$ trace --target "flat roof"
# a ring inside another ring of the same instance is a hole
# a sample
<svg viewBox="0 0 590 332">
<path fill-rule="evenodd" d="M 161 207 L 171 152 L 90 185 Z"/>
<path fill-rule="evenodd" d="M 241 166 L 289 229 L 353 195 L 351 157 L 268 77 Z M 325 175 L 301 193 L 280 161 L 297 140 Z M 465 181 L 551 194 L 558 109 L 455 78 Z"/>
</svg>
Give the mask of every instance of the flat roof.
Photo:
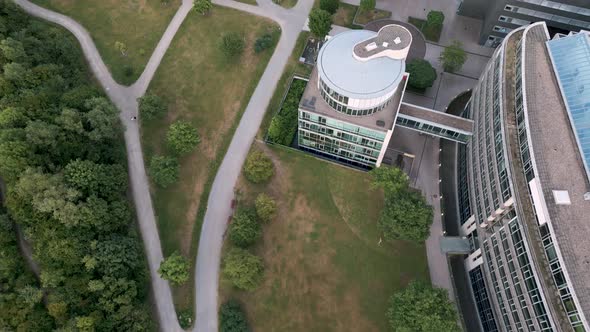
<svg viewBox="0 0 590 332">
<path fill-rule="evenodd" d="M 473 134 L 473 121 L 469 119 L 430 109 L 407 103 L 402 102 L 398 113 L 420 119 L 446 127 L 458 130 L 466 134 Z"/>
<path fill-rule="evenodd" d="M 546 47 L 543 27 L 539 25 L 530 29 L 526 36 L 525 55 L 525 82 L 529 128 L 535 161 L 538 172 L 537 176 L 542 186 L 551 221 L 563 258 L 564 263 L 572 282 L 574 290 L 581 304 L 581 310 L 585 313 L 590 313 L 590 240 L 590 201 L 584 201 L 584 194 L 590 191 L 590 187 L 578 147 L 550 60 Z M 571 201 L 569 205 L 558 204 L 555 200 L 552 190 L 567 190 Z"/>
<path fill-rule="evenodd" d="M 353 49 L 358 43 L 377 36 L 376 32 L 365 30 L 351 30 L 339 34 L 329 39 L 322 47 L 318 55 L 317 66 L 323 80 L 332 89 L 340 94 L 350 98 L 361 99 L 378 98 L 392 91 L 399 85 L 405 72 L 405 61 L 384 56 L 362 61 L 357 59 L 353 54 Z"/>
<path fill-rule="evenodd" d="M 376 35 L 355 45 L 354 50 L 355 55 L 362 58 L 367 58 L 378 54 L 387 50 L 397 51 L 409 48 L 412 42 L 412 35 L 408 29 L 400 25 L 392 24 L 384 26 L 378 31 Z M 367 47 L 374 42 L 374 46 L 372 49 Z"/>
<path fill-rule="evenodd" d="M 318 86 L 318 70 L 316 65 L 313 70 L 299 105 L 299 108 L 332 118 L 367 128 L 380 131 L 386 131 L 393 128 L 398 108 L 401 101 L 403 91 L 405 87 L 404 80 L 400 85 L 399 89 L 395 92 L 388 105 L 382 110 L 369 115 L 361 116 L 354 116 L 345 114 L 337 111 L 327 104 L 321 95 Z M 383 121 L 384 126 L 378 126 L 376 121 Z M 314 99 L 313 106 L 309 103 Z"/>
</svg>

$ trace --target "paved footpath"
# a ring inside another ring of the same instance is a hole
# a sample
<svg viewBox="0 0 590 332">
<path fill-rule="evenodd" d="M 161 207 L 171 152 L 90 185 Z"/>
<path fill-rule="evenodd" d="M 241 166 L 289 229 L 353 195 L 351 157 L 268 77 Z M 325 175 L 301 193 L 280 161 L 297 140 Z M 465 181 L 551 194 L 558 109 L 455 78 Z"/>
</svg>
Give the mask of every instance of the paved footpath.
<svg viewBox="0 0 590 332">
<path fill-rule="evenodd" d="M 231 214 L 231 202 L 234 197 L 234 187 L 249 149 L 259 127 L 267 107 L 286 64 L 313 4 L 313 0 L 299 0 L 296 6 L 290 10 L 286 10 L 274 4 L 269 0 L 258 0 L 259 6 L 252 6 L 227 0 L 219 0 L 213 2 L 254 13 L 261 10 L 275 19 L 281 26 L 282 31 L 281 38 L 272 57 L 251 98 L 213 183 L 201 232 L 196 265 L 196 308 L 197 312 L 195 331 L 204 332 L 217 331 L 218 286 L 219 272 L 223 235 L 227 227 L 227 222 Z"/>
<path fill-rule="evenodd" d="M 265 111 L 307 16 L 313 4 L 313 0 L 302 0 L 293 8 L 288 10 L 274 4 L 269 0 L 259 0 L 259 7 L 229 0 L 214 0 L 215 4 L 230 7 L 274 20 L 280 25 L 283 31 L 276 49 L 247 107 L 213 184 L 201 235 L 197 260 L 196 283 L 197 295 L 197 320 L 194 331 L 217 331 L 217 292 L 222 236 L 225 231 L 230 213 L 230 203 L 233 197 L 233 189 L 251 143 L 262 120 Z M 120 109 L 120 118 L 125 128 L 125 138 L 131 187 L 139 226 L 148 259 L 153 295 L 162 331 L 182 331 L 178 323 L 169 283 L 158 276 L 157 271 L 163 256 L 149 189 L 149 182 L 146 174 L 140 139 L 139 129 L 136 121 L 131 121 L 131 117 L 138 114 L 137 99 L 145 93 L 162 59 L 180 26 L 192 7 L 192 0 L 184 0 L 166 30 L 139 79 L 129 87 L 123 86 L 115 82 L 103 61 L 90 35 L 79 23 L 68 17 L 36 5 L 27 0 L 12 0 L 30 14 L 62 26 L 71 32 L 78 40 L 93 73 L 111 100 Z"/>
</svg>

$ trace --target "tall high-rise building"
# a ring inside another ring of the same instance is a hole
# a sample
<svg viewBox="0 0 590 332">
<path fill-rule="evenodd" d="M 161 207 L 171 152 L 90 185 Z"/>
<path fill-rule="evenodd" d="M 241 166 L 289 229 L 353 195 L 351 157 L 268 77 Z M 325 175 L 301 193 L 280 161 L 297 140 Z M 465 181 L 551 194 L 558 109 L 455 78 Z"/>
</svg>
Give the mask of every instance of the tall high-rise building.
<svg viewBox="0 0 590 332">
<path fill-rule="evenodd" d="M 506 36 L 510 32 L 517 28 L 539 21 L 545 21 L 550 32 L 559 32 L 566 33 L 570 31 L 578 31 L 582 29 L 590 29 L 590 1 L 586 0 L 462 0 L 458 8 L 458 14 L 475 18 L 482 20 L 482 30 L 480 36 L 480 44 L 492 47 L 498 46 Z"/>
<path fill-rule="evenodd" d="M 458 146 L 457 163 L 457 198 L 462 235 L 470 241 L 471 252 L 464 261 L 483 331 L 590 331 L 590 115 L 590 33 L 582 32 L 556 36 L 552 40 L 544 21 L 515 28 L 507 34 L 491 58 L 481 77 L 463 114 L 474 121 L 473 137 L 467 144 Z M 535 1 L 546 4 L 552 1 Z"/>
</svg>

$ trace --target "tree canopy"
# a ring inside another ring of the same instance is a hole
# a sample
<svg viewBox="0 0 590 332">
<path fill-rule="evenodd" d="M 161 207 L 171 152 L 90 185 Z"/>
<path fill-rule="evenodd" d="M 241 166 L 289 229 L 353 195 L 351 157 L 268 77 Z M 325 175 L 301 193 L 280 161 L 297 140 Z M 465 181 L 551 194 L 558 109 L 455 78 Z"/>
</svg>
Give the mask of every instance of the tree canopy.
<svg viewBox="0 0 590 332">
<path fill-rule="evenodd" d="M 453 305 L 450 301 L 446 290 L 439 288 L 435 288 L 421 281 L 413 281 L 404 289 L 394 294 L 390 299 L 390 305 L 386 315 L 393 331 L 438 332 L 438 331 L 453 332 L 461 331 L 457 325 L 457 314 Z"/>
<path fill-rule="evenodd" d="M 219 326 L 220 332 L 250 332 L 250 329 L 247 320 L 246 316 L 239 302 L 233 300 L 229 300 L 221 305 L 219 311 Z"/>
<path fill-rule="evenodd" d="M 145 331 L 153 328 L 147 305 L 147 273 L 142 247 L 137 236 L 127 198 L 127 170 L 122 130 L 117 110 L 99 91 L 92 81 L 79 45 L 69 32 L 55 26 L 29 17 L 10 1 L 0 1 L 0 117 L 0 176 L 6 184 L 5 201 L 6 210 L 0 211 L 0 282 L 2 290 L 0 302 L 0 330 L 18 331 L 89 330 L 104 331 Z M 32 246 L 33 257 L 40 269 L 39 282 L 27 270 L 16 246 L 15 227 L 21 229 Z"/>
<path fill-rule="evenodd" d="M 194 150 L 194 149 L 200 142 L 200 138 L 198 134 L 196 129 L 187 121 L 179 120 L 170 125 L 169 129 L 166 136 L 166 140 L 167 144 L 174 153 L 181 155 L 186 154 Z"/>
<path fill-rule="evenodd" d="M 245 248 L 254 244 L 262 235 L 262 229 L 260 224 L 256 218 L 256 215 L 252 211 L 241 209 L 235 213 L 229 226 L 229 238 L 232 243 L 233 244 L 239 247 Z"/>
<path fill-rule="evenodd" d="M 276 203 L 274 199 L 265 193 L 260 193 L 257 197 L 255 201 L 255 205 L 256 213 L 261 221 L 265 222 L 269 222 L 275 217 L 277 209 Z"/>
<path fill-rule="evenodd" d="M 391 241 L 400 239 L 413 241 L 419 243 L 425 241 L 428 237 L 430 233 L 430 226 L 432 223 L 432 207 L 428 205 L 421 193 L 409 187 L 408 177 L 401 169 L 397 168 L 382 166 L 371 171 L 373 178 L 372 186 L 384 189 L 385 204 L 380 217 L 378 224 L 384 235 L 384 239 Z"/>
<path fill-rule="evenodd" d="M 309 15 L 309 28 L 312 34 L 316 37 L 323 40 L 327 34 L 331 31 L 332 27 L 332 18 L 331 14 L 327 11 L 319 8 L 313 8 Z"/>
<path fill-rule="evenodd" d="M 264 266 L 260 258 L 243 249 L 237 248 L 231 248 L 224 258 L 223 263 L 223 273 L 234 286 L 240 289 L 251 291 L 257 288 L 260 284 L 262 280 L 264 272 Z"/>
<path fill-rule="evenodd" d="M 439 60 L 443 66 L 444 70 L 448 72 L 455 72 L 461 69 L 461 68 L 467 59 L 467 53 L 463 50 L 462 43 L 456 40 L 449 46 L 445 47 L 444 51 L 439 55 Z"/>
<path fill-rule="evenodd" d="M 442 25 L 445 17 L 444 18 L 444 13 L 441 11 L 437 11 L 431 10 L 427 15 L 427 19 L 426 24 L 429 25 L 434 26 L 438 26 Z"/>
<path fill-rule="evenodd" d="M 421 59 L 413 59 L 407 63 L 406 67 L 406 71 L 410 74 L 408 82 L 409 85 L 415 88 L 421 89 L 425 89 L 431 87 L 436 79 L 437 75 L 436 71 L 428 61 Z"/>
<path fill-rule="evenodd" d="M 193 2 L 193 6 L 194 10 L 203 15 L 207 14 L 211 9 L 212 7 L 212 1 L 210 0 L 194 0 Z"/>
<path fill-rule="evenodd" d="M 179 166 L 178 162 L 175 157 L 159 156 L 153 156 L 150 163 L 149 169 L 152 180 L 159 186 L 165 188 L 177 182 L 179 174 Z"/>
<path fill-rule="evenodd" d="M 335 14 L 338 9 L 340 4 L 340 1 L 338 0 L 320 0 L 320 6 L 319 4 L 320 9 L 324 10 L 331 14 Z"/>
<path fill-rule="evenodd" d="M 142 97 L 138 99 L 139 105 L 139 112 L 141 120 L 150 120 L 163 117 L 167 111 L 167 106 L 165 102 L 159 96 L 151 94 L 147 94 Z"/>
<path fill-rule="evenodd" d="M 158 272 L 162 279 L 168 280 L 173 284 L 177 285 L 185 283 L 189 277 L 189 265 L 188 260 L 177 252 L 175 252 L 167 257 L 161 262 Z"/>
<path fill-rule="evenodd" d="M 255 150 L 250 153 L 247 158 L 244 167 L 244 174 L 246 178 L 250 181 L 254 183 L 262 183 L 266 182 L 273 176 L 274 172 L 274 166 L 271 159 L 263 152 L 258 150 Z"/>
</svg>

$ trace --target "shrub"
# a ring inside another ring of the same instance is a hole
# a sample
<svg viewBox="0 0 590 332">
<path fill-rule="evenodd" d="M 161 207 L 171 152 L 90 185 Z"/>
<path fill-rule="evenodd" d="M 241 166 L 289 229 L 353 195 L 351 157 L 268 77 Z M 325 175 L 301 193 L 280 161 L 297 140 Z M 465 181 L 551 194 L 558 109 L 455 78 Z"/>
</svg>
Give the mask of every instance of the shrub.
<svg viewBox="0 0 590 332">
<path fill-rule="evenodd" d="M 413 87 L 419 89 L 424 89 L 432 86 L 437 77 L 436 71 L 428 61 L 421 59 L 413 59 L 407 64 L 406 69 L 409 74 L 410 74 L 408 84 Z"/>
<path fill-rule="evenodd" d="M 142 120 L 149 120 L 163 117 L 167 112 L 167 107 L 165 103 L 159 96 L 151 94 L 147 94 L 142 97 L 138 99 L 139 105 L 139 113 Z"/>
<path fill-rule="evenodd" d="M 367 11 L 374 10 L 376 5 L 376 0 L 361 0 L 360 3 L 360 9 L 364 11 Z"/>
<path fill-rule="evenodd" d="M 226 58 L 231 59 L 236 58 L 242 54 L 245 47 L 245 41 L 243 37 L 239 34 L 234 32 L 230 32 L 223 35 L 220 44 L 220 48 L 222 52 Z"/>
<path fill-rule="evenodd" d="M 239 247 L 245 248 L 255 243 L 259 239 L 262 234 L 261 226 L 257 220 L 255 214 L 250 211 L 244 210 L 238 210 L 232 219 L 229 229 L 229 238 L 232 243 L 233 244 Z"/>
<path fill-rule="evenodd" d="M 151 178 L 155 183 L 161 187 L 165 188 L 174 183 L 178 180 L 179 171 L 179 167 L 178 163 L 176 159 L 172 157 L 160 156 L 153 156 L 151 160 L 149 169 Z"/>
<path fill-rule="evenodd" d="M 166 136 L 166 140 L 167 144 L 175 153 L 180 155 L 189 153 L 197 146 L 200 141 L 200 137 L 199 136 L 196 129 L 190 123 L 185 121 L 180 120 L 170 125 L 170 126 Z"/>
<path fill-rule="evenodd" d="M 219 324 L 220 332 L 250 332 L 246 316 L 241 306 L 236 300 L 230 300 L 221 305 L 219 312 Z"/>
<path fill-rule="evenodd" d="M 304 92 L 307 82 L 299 79 L 294 79 L 279 112 L 272 119 L 269 127 L 267 139 L 272 142 L 288 146 L 290 145 L 297 131 L 299 103 Z"/>
<path fill-rule="evenodd" d="M 435 331 L 458 332 L 461 331 L 457 325 L 457 314 L 453 305 L 450 301 L 446 290 L 433 287 L 421 281 L 413 281 L 404 289 L 394 294 L 390 299 L 390 306 L 386 313 L 389 322 L 391 327 L 394 331 Z"/>
<path fill-rule="evenodd" d="M 188 309 L 181 311 L 177 313 L 179 324 L 182 328 L 186 330 L 187 329 L 192 325 L 192 311 Z"/>
<path fill-rule="evenodd" d="M 134 72 L 133 68 L 129 65 L 125 65 L 124 68 L 124 74 L 127 78 L 128 77 L 132 76 Z"/>
<path fill-rule="evenodd" d="M 255 205 L 256 213 L 260 220 L 264 222 L 268 222 L 274 218 L 277 209 L 275 200 L 271 197 L 264 193 L 260 193 L 257 197 L 255 201 Z"/>
<path fill-rule="evenodd" d="M 260 258 L 243 249 L 237 248 L 231 248 L 225 257 L 224 262 L 223 273 L 234 286 L 240 289 L 250 291 L 256 289 L 260 284 L 262 280 L 264 272 L 264 266 Z"/>
<path fill-rule="evenodd" d="M 262 152 L 260 151 L 254 151 L 249 154 L 246 160 L 244 167 L 244 174 L 246 178 L 250 181 L 254 183 L 262 183 L 267 181 L 271 178 L 274 173 L 274 167 L 271 159 Z"/>
<path fill-rule="evenodd" d="M 450 46 L 446 47 L 440 55 L 439 59 L 442 64 L 445 71 L 450 72 L 454 72 L 460 69 L 467 59 L 467 53 L 463 50 L 461 42 L 454 40 Z"/>
<path fill-rule="evenodd" d="M 432 26 L 442 26 L 444 20 L 444 16 L 443 12 L 439 11 L 432 11 L 432 10 L 428 12 L 426 24 Z"/>
<path fill-rule="evenodd" d="M 177 252 L 175 252 L 163 260 L 160 265 L 158 272 L 161 278 L 169 281 L 173 284 L 178 285 L 183 283 L 187 281 L 189 277 L 189 264 L 186 258 L 182 256 Z"/>
<path fill-rule="evenodd" d="M 319 4 L 320 9 L 324 10 L 331 14 L 334 14 L 338 10 L 340 2 L 339 0 L 320 0 L 320 6 Z"/>
<path fill-rule="evenodd" d="M 210 10 L 212 7 L 212 1 L 210 0 L 194 0 L 193 3 L 193 9 L 199 13 L 203 15 L 207 14 Z"/>
<path fill-rule="evenodd" d="M 324 10 L 316 8 L 310 12 L 309 17 L 309 28 L 311 33 L 316 37 L 323 40 L 325 36 L 329 33 L 332 28 L 332 17 L 330 13 Z"/>
<path fill-rule="evenodd" d="M 274 39 L 272 35 L 270 33 L 266 33 L 260 37 L 255 41 L 254 49 L 256 53 L 260 53 L 263 51 L 272 47 L 274 43 Z"/>
</svg>

